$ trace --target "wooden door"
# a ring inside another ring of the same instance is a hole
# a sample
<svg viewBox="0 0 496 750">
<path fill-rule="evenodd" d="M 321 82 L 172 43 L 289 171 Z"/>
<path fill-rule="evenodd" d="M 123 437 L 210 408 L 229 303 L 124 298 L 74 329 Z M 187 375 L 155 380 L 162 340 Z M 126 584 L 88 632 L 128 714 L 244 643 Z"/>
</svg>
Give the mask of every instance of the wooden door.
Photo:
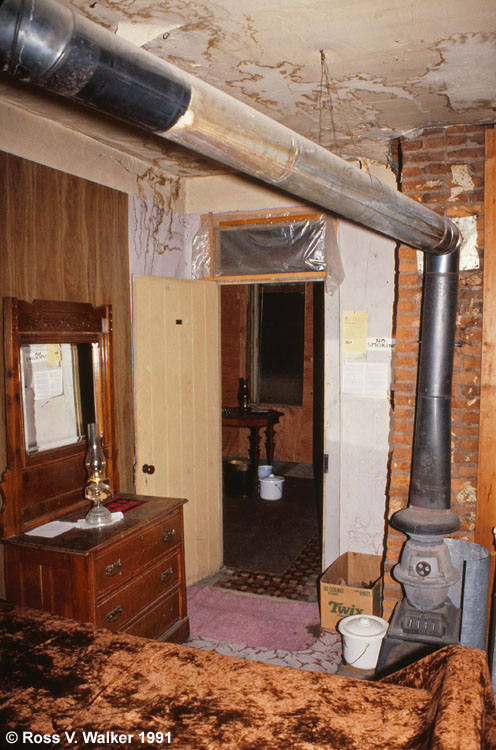
<svg viewBox="0 0 496 750">
<path fill-rule="evenodd" d="M 221 405 L 220 400 L 220 338 L 218 286 L 208 282 L 145 276 L 133 276 L 133 322 L 136 441 L 136 489 L 139 494 L 184 498 L 188 500 L 184 510 L 186 578 L 188 585 L 218 571 L 222 563 Z M 152 474 L 143 472 L 144 465 L 155 468 Z"/>
</svg>

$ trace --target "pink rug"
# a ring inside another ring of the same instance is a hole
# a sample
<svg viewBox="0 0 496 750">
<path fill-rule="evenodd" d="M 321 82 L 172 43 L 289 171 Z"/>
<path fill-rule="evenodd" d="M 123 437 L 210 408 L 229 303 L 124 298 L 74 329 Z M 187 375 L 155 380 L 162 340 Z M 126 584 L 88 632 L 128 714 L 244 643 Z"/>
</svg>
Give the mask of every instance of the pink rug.
<svg viewBox="0 0 496 750">
<path fill-rule="evenodd" d="M 270 649 L 282 649 L 290 651 L 304 650 L 317 639 L 320 621 L 318 604 L 313 602 L 285 601 L 260 597 L 254 597 L 204 586 L 191 586 L 187 590 L 191 637 L 202 637 L 224 642 L 242 644 L 249 647 L 260 647 Z"/>
</svg>

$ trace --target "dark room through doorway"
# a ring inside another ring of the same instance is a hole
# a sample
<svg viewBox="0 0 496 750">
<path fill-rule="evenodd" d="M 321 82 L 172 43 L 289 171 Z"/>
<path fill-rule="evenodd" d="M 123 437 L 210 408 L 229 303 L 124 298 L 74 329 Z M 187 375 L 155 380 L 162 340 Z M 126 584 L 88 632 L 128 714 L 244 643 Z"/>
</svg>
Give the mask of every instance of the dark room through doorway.
<svg viewBox="0 0 496 750">
<path fill-rule="evenodd" d="M 223 477 L 223 545 L 224 561 L 222 576 L 226 587 L 254 593 L 304 600 L 316 600 L 316 579 L 321 570 L 321 535 L 323 480 L 323 414 L 324 284 L 320 281 L 300 281 L 272 284 L 226 284 L 221 286 L 222 408 L 237 407 L 240 377 L 247 380 L 251 408 L 255 410 L 277 410 L 281 415 L 275 429 L 273 473 L 283 478 L 281 499 L 261 498 L 259 482 L 247 482 L 246 465 L 249 461 L 249 430 L 223 427 L 222 442 Z M 260 463 L 266 463 L 264 430 L 260 430 Z"/>
</svg>

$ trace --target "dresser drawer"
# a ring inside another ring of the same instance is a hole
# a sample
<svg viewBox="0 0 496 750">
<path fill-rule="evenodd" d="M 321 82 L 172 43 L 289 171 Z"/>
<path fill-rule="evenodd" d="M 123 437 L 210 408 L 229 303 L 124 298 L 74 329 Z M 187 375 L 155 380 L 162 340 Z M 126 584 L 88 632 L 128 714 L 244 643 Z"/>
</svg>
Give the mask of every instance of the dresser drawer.
<svg viewBox="0 0 496 750">
<path fill-rule="evenodd" d="M 127 633 L 138 636 L 156 639 L 167 631 L 177 622 L 181 619 L 181 614 L 180 599 L 181 593 L 178 588 L 171 593 L 167 594 L 162 597 L 137 618 L 129 623 L 122 630 Z"/>
<path fill-rule="evenodd" d="M 180 582 L 180 553 L 178 549 L 175 553 L 165 556 L 142 574 L 138 574 L 130 583 L 121 587 L 97 606 L 96 625 L 113 630 L 122 630 L 125 623 L 155 600 L 177 587 Z"/>
<path fill-rule="evenodd" d="M 95 581 L 97 597 L 128 580 L 140 569 L 182 543 L 182 533 L 181 514 L 176 512 L 151 528 L 147 528 L 121 543 L 112 547 L 96 557 L 95 562 Z"/>
</svg>

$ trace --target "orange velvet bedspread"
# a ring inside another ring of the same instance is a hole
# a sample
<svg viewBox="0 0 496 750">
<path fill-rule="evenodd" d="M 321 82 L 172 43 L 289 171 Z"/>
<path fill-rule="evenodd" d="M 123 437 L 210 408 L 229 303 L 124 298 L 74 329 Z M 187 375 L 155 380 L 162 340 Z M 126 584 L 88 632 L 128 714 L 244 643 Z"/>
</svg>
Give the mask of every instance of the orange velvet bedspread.
<svg viewBox="0 0 496 750">
<path fill-rule="evenodd" d="M 0 742 L 2 747 L 127 748 L 173 748 L 177 750 L 277 750 L 434 748 L 441 750 L 496 748 L 496 716 L 485 653 L 459 646 L 447 647 L 381 681 L 371 682 L 262 664 L 120 634 L 35 611 L 6 605 L 0 608 L 1 678 L 0 687 Z"/>
</svg>

